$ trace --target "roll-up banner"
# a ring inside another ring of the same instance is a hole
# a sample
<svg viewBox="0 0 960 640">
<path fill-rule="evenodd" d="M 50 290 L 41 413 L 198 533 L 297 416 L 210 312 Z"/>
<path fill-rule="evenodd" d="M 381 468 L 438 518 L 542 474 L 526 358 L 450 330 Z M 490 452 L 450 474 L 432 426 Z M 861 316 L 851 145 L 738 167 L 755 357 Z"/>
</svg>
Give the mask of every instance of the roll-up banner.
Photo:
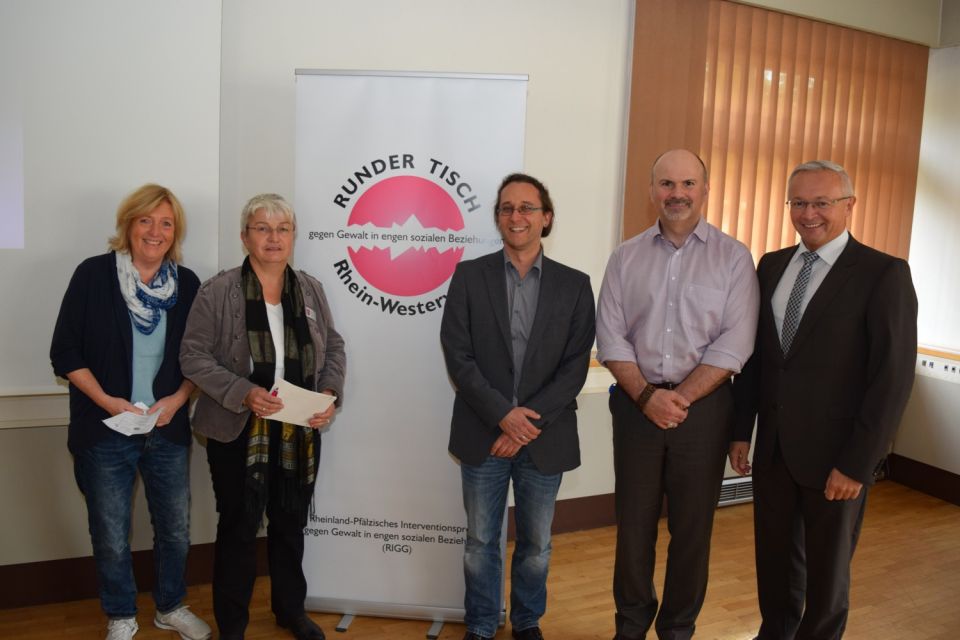
<svg viewBox="0 0 960 640">
<path fill-rule="evenodd" d="M 322 454 L 306 538 L 305 564 L 309 610 L 434 620 L 463 620 L 462 560 L 465 526 L 459 468 L 447 451 L 453 390 L 444 366 L 438 335 L 449 279 L 458 263 L 501 248 L 493 213 L 496 190 L 505 174 L 522 169 L 527 76 L 423 73 L 296 70 L 296 166 L 295 207 L 298 219 L 295 264 L 321 280 L 347 351 L 347 380 L 343 406 L 323 437 Z"/>
</svg>

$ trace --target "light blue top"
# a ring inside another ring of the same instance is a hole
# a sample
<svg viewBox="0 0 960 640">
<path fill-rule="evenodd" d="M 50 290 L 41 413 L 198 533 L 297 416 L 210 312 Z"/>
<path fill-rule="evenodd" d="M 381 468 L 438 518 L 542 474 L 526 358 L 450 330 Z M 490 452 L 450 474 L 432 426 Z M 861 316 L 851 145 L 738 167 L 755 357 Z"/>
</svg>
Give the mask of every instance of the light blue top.
<svg viewBox="0 0 960 640">
<path fill-rule="evenodd" d="M 153 392 L 153 382 L 163 361 L 166 332 L 167 312 L 161 309 L 159 323 L 151 334 L 145 335 L 136 329 L 131 320 L 133 338 L 132 345 L 132 386 L 131 403 L 141 402 L 149 407 L 156 402 Z"/>
</svg>

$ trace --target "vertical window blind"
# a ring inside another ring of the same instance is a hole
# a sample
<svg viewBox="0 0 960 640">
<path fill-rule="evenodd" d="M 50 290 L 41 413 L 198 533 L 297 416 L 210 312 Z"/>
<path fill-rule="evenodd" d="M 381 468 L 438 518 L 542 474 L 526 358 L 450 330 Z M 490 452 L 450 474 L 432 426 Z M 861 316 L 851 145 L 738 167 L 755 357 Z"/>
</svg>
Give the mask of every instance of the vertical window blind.
<svg viewBox="0 0 960 640">
<path fill-rule="evenodd" d="M 746 244 L 757 260 L 763 253 L 796 243 L 796 236 L 785 207 L 787 177 L 794 166 L 807 160 L 826 159 L 844 165 L 853 180 L 857 201 L 849 226 L 853 235 L 866 244 L 905 258 L 909 248 L 918 163 L 928 51 L 927 47 L 825 23 L 722 0 L 706 0 L 706 38 L 699 152 L 710 170 L 710 194 L 706 217 L 710 222 Z M 628 186 L 646 191 L 648 176 L 632 170 L 628 157 Z M 644 11 L 660 3 L 638 0 L 637 23 L 644 19 Z M 624 232 L 636 233 L 637 221 L 627 224 L 627 218 L 638 213 L 625 209 Z M 665 125 L 631 119 L 630 129 Z M 648 51 L 655 43 L 643 43 Z"/>
</svg>

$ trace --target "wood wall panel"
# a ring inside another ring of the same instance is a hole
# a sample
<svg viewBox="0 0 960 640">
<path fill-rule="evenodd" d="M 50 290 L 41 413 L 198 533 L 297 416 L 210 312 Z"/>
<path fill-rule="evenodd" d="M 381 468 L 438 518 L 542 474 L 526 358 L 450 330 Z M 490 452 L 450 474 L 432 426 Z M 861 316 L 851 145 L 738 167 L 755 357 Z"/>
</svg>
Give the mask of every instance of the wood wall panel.
<svg viewBox="0 0 960 640">
<path fill-rule="evenodd" d="M 649 173 L 653 160 L 666 149 L 681 147 L 695 150 L 699 148 L 703 94 L 708 0 L 637 0 L 635 22 L 623 223 L 623 238 L 629 238 L 650 226 L 657 217 L 649 201 Z"/>
</svg>

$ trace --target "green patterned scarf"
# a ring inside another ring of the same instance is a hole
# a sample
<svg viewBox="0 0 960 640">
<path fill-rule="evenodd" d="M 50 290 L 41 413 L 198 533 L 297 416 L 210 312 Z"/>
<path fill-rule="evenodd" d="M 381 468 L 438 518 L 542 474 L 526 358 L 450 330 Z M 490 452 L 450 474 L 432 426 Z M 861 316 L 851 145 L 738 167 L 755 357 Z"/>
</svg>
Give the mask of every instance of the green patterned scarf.
<svg viewBox="0 0 960 640">
<path fill-rule="evenodd" d="M 246 508 L 249 525 L 259 528 L 270 491 L 268 484 L 271 440 L 277 448 L 275 479 L 279 479 L 280 508 L 288 512 L 297 513 L 305 525 L 308 504 L 312 495 L 316 470 L 316 452 L 319 447 L 319 437 L 314 429 L 267 419 L 251 414 L 247 450 L 246 485 L 247 489 Z M 312 390 L 315 382 L 313 376 L 316 355 L 309 331 L 302 294 L 294 270 L 286 266 L 281 302 L 283 311 L 284 351 L 284 379 L 293 384 Z M 254 366 L 249 380 L 269 390 L 273 386 L 277 359 L 270 329 L 261 284 L 246 258 L 241 269 L 242 284 L 245 300 L 247 337 Z"/>
</svg>

